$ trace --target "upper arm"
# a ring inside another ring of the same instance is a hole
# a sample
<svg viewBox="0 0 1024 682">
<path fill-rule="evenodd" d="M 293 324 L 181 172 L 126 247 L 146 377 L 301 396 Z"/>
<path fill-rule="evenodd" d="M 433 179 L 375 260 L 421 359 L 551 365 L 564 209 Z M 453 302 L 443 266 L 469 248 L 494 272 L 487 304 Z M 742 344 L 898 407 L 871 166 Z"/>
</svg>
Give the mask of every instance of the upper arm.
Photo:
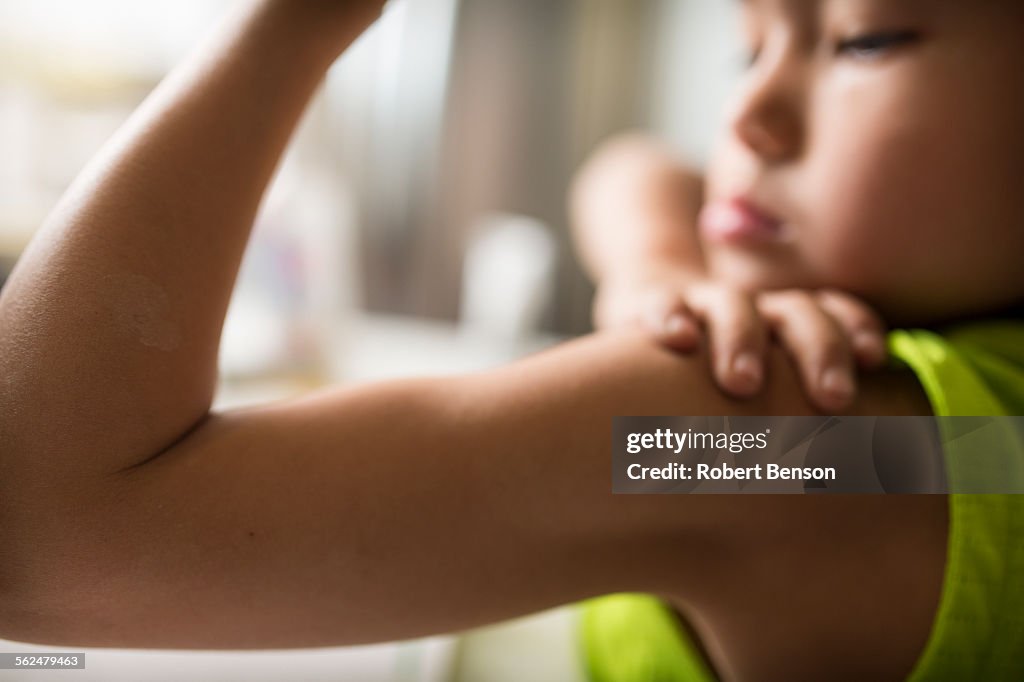
<svg viewBox="0 0 1024 682">
<path fill-rule="evenodd" d="M 42 546 L 23 541 L 20 566 L 37 578 L 26 578 L 33 617 L 20 624 L 20 638 L 101 646 L 229 648 L 311 646 L 395 639 L 468 627 L 607 592 L 650 588 L 651 570 L 691 570 L 693 565 L 657 566 L 657 546 L 645 546 L 652 559 L 626 567 L 617 559 L 625 543 L 670 541 L 675 547 L 705 518 L 726 533 L 722 510 L 702 515 L 700 509 L 718 502 L 680 496 L 611 496 L 608 457 L 610 419 L 617 415 L 812 414 L 793 371 L 781 355 L 773 357 L 768 390 L 758 398 L 738 402 L 717 391 L 701 356 L 678 357 L 637 336 L 590 336 L 493 372 L 461 378 L 408 381 L 323 391 L 295 401 L 213 415 L 159 458 L 120 473 L 62 487 L 60 505 L 47 515 L 25 508 L 19 537 L 45 536 Z M 913 385 L 906 390 L 869 390 L 859 406 L 864 412 L 901 413 L 913 406 Z"/>
</svg>

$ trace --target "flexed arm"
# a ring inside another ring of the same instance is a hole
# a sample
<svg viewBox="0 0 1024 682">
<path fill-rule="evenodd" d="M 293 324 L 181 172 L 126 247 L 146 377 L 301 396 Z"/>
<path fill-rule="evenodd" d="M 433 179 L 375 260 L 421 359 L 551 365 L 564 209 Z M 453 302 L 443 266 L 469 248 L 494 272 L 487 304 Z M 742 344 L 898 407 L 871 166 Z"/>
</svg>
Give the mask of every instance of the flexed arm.
<svg viewBox="0 0 1024 682">
<path fill-rule="evenodd" d="M 842 512 L 869 530 L 844 537 L 843 548 L 873 572 L 899 571 L 922 584 L 915 559 L 942 545 L 933 535 L 905 532 L 911 521 L 879 523 L 854 502 L 817 502 L 811 515 L 802 500 L 610 494 L 609 423 L 614 414 L 804 414 L 812 411 L 783 355 L 772 355 L 770 387 L 754 400 L 737 403 L 712 385 L 703 354 L 679 358 L 634 335 L 591 337 L 483 375 L 330 389 L 293 401 L 223 413 L 209 412 L 220 326 L 257 203 L 302 109 L 331 61 L 378 13 L 379 1 L 263 0 L 247 5 L 219 34 L 161 86 L 69 192 L 26 252 L 0 300 L 0 636 L 10 639 L 85 646 L 232 648 L 310 646 L 375 641 L 460 629 L 607 592 L 641 589 L 714 605 L 742 581 L 754 585 L 779 576 L 762 539 L 800 528 L 795 537 L 818 538 Z M 855 406 L 864 413 L 904 414 L 928 409 L 912 377 L 877 377 Z M 859 602 L 895 604 L 927 621 L 933 599 L 893 585 Z M 844 581 L 835 551 L 820 572 Z"/>
</svg>

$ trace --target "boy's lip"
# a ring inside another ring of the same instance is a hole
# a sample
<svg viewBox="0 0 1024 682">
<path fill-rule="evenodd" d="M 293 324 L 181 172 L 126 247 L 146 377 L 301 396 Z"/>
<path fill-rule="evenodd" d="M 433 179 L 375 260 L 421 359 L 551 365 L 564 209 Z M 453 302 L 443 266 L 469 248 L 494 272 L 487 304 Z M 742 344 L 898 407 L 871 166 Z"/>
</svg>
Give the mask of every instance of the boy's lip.
<svg viewBox="0 0 1024 682">
<path fill-rule="evenodd" d="M 711 242 L 738 246 L 762 244 L 780 241 L 783 232 L 781 220 L 759 206 L 747 196 L 735 196 L 727 199 L 713 200 L 705 205 L 700 214 L 699 227 L 703 236 Z"/>
</svg>

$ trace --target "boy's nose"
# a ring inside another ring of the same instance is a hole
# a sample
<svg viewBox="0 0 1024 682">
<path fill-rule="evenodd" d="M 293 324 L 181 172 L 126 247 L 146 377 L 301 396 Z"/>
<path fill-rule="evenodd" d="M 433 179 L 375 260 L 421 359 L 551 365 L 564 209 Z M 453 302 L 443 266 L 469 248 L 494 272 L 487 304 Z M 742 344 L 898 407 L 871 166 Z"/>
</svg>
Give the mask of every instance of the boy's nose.
<svg viewBox="0 0 1024 682">
<path fill-rule="evenodd" d="M 774 62 L 755 65 L 742 86 L 734 103 L 730 116 L 732 131 L 741 142 L 765 162 L 776 163 L 791 160 L 800 155 L 803 135 L 801 116 L 802 96 L 798 67 L 789 63 L 782 57 L 776 57 Z"/>
</svg>

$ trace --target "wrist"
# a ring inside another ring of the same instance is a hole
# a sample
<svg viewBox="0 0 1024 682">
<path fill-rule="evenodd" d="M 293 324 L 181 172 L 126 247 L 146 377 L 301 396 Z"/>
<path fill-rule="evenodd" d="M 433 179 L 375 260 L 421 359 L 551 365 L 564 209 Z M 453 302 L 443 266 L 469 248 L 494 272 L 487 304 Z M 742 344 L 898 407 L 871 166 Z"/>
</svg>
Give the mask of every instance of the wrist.
<svg viewBox="0 0 1024 682">
<path fill-rule="evenodd" d="M 299 45 L 320 54 L 330 63 L 343 53 L 349 45 L 381 16 L 387 0 L 257 0 L 255 11 L 260 16 L 266 19 L 268 24 L 293 34 Z"/>
</svg>

